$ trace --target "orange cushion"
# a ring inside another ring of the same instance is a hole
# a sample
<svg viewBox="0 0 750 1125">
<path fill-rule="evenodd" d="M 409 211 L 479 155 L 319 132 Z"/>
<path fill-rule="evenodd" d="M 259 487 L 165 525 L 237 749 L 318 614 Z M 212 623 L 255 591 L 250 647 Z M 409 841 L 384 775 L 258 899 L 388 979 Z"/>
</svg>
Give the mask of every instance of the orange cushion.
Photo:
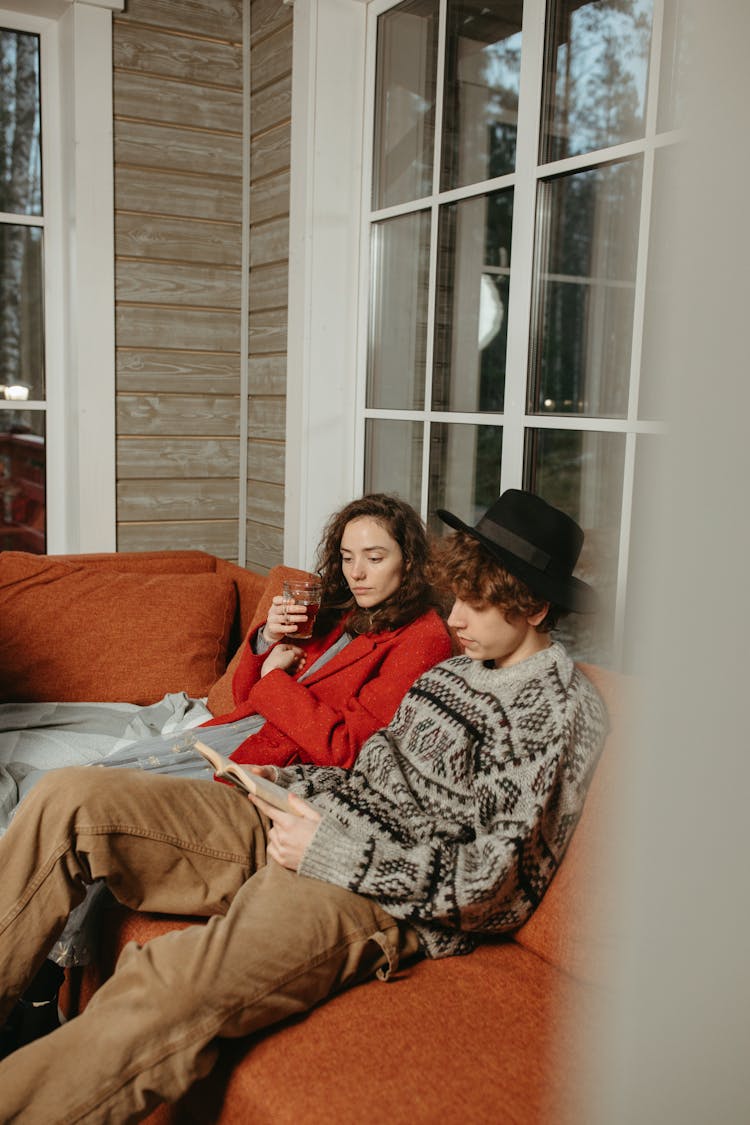
<svg viewBox="0 0 750 1125">
<path fill-rule="evenodd" d="M 0 701 L 124 701 L 143 705 L 157 701 L 168 691 L 184 691 L 195 697 L 204 697 L 225 668 L 228 637 L 236 606 L 236 589 L 231 579 L 211 572 L 167 574 L 129 573 L 18 552 L 3 552 L 0 557 Z"/>
<path fill-rule="evenodd" d="M 309 577 L 308 572 L 283 565 L 277 565 L 270 570 L 263 590 L 247 628 L 243 640 L 231 660 L 224 674 L 213 686 L 208 695 L 207 706 L 215 717 L 228 714 L 235 706 L 232 690 L 232 682 L 247 637 L 266 619 L 273 596 L 281 593 L 284 581 L 289 578 L 294 579 Z"/>
<path fill-rule="evenodd" d="M 148 1122 L 217 1122 L 233 1125 L 255 1120 L 280 1125 L 317 1125 L 322 1104 L 329 1120 L 404 1125 L 433 1121 L 490 1125 L 503 1121 L 571 1123 L 579 1119 L 573 1097 L 587 1070 L 583 1030 L 591 1027 L 598 1013 L 599 995 L 511 941 L 484 944 L 469 956 L 417 962 L 403 967 L 389 983 L 374 980 L 337 996 L 308 1015 L 258 1035 L 222 1045 L 218 1067 L 170 1110 L 160 1109 Z M 103 955 L 98 966 L 85 967 L 80 1009 L 113 971 L 117 958 L 128 940 L 141 943 L 203 920 L 132 912 L 116 905 L 102 914 Z M 373 1043 L 377 1043 L 378 1065 L 373 1067 Z M 316 1066 L 309 1067 L 311 1049 L 315 1051 Z"/>
<path fill-rule="evenodd" d="M 511 944 L 480 948 L 470 956 L 415 963 L 389 982 L 373 981 L 341 994 L 304 1017 L 259 1037 L 222 1043 L 217 1070 L 193 1087 L 162 1121 L 219 1122 L 223 1125 L 263 1122 L 267 1125 L 315 1125 L 323 1119 L 360 1125 L 411 1125 L 439 1122 L 443 1125 L 495 1125 L 499 1123 L 571 1125 L 581 1119 L 575 1096 L 587 1076 L 589 1060 L 583 1046 L 598 1014 L 598 997 L 531 954 Z"/>
</svg>

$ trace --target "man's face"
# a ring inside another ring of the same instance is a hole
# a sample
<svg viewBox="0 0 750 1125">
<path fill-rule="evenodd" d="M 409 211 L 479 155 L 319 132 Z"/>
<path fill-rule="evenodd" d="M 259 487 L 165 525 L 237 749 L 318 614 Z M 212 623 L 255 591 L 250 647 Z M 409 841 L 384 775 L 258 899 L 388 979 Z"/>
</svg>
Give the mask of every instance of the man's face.
<svg viewBox="0 0 750 1125">
<path fill-rule="evenodd" d="M 497 667 L 505 667 L 527 658 L 551 643 L 549 635 L 537 633 L 535 626 L 541 622 L 546 614 L 547 607 L 529 619 L 517 615 L 507 620 L 502 609 L 493 605 L 474 606 L 456 597 L 447 624 L 454 629 L 465 655 L 476 661 L 490 661 Z"/>
</svg>

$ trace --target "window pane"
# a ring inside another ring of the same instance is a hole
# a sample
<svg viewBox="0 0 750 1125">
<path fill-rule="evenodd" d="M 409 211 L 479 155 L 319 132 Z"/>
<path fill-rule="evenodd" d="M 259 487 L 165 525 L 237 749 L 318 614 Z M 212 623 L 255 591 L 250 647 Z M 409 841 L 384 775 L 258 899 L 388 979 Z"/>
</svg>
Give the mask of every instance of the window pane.
<svg viewBox="0 0 750 1125">
<path fill-rule="evenodd" d="M 0 144 L 2 148 L 0 178 L 0 211 L 17 214 L 41 214 L 41 183 L 39 52 L 39 41 L 36 35 L 0 29 Z"/>
<path fill-rule="evenodd" d="M 551 0 L 548 15 L 540 158 L 543 163 L 629 141 L 643 136 L 653 2 L 646 0 Z"/>
<path fill-rule="evenodd" d="M 657 149 L 654 156 L 654 168 L 642 347 L 640 373 L 638 414 L 641 419 L 657 420 L 666 418 L 669 392 L 669 376 L 674 366 L 674 342 L 680 330 L 674 320 L 681 312 L 675 307 L 673 266 L 674 254 L 670 254 L 670 248 L 678 244 L 680 219 L 674 201 L 679 198 L 681 185 L 680 148 L 674 145 Z"/>
<path fill-rule="evenodd" d="M 685 79 L 690 69 L 689 47 L 693 31 L 689 26 L 690 18 L 689 5 L 682 0 L 664 0 L 664 9 L 657 122 L 657 129 L 661 132 L 679 128 L 684 122 Z"/>
<path fill-rule="evenodd" d="M 373 163 L 373 208 L 380 208 L 420 198 L 431 192 L 432 181 L 437 48 L 438 8 L 437 0 L 408 0 L 378 17 L 375 128 Z"/>
<path fill-rule="evenodd" d="M 430 211 L 420 211 L 376 224 L 372 228 L 372 270 L 370 330 L 367 379 L 367 407 L 420 410 L 424 404 L 424 391 L 427 335 Z"/>
<path fill-rule="evenodd" d="M 420 510 L 423 437 L 422 423 L 398 420 L 367 419 L 365 427 L 365 473 L 364 490 L 394 493 L 407 501 Z"/>
<path fill-rule="evenodd" d="M 459 0 L 448 0 L 442 182 L 443 190 L 481 181 L 514 172 L 515 162 L 521 48 L 522 0 L 507 0 L 482 7 Z"/>
<path fill-rule="evenodd" d="M 613 618 L 619 545 L 625 446 L 625 435 L 619 434 L 544 429 L 527 431 L 525 458 L 525 486 L 574 518 L 584 530 L 585 539 L 576 574 L 595 588 L 600 599 L 601 611 L 595 615 L 573 614 L 561 622 L 560 637 L 569 644 L 576 658 L 606 664 L 612 660 Z"/>
<path fill-rule="evenodd" d="M 1 409 L 0 414 L 0 550 L 20 550 L 42 555 L 46 550 L 45 523 L 45 459 L 44 414 L 39 411 L 18 411 Z"/>
<path fill-rule="evenodd" d="M 502 191 L 441 207 L 440 215 L 433 393 L 433 408 L 440 410 L 479 411 L 502 411 L 504 399 L 513 191 Z"/>
<path fill-rule="evenodd" d="M 627 413 L 642 172 L 642 157 L 545 181 L 539 184 L 536 258 L 541 274 L 536 280 L 530 355 L 530 384 L 529 409 L 533 412 L 621 417 Z"/>
<path fill-rule="evenodd" d="M 432 531 L 439 535 L 445 533 L 445 525 L 433 514 L 439 507 L 453 512 L 473 525 L 500 493 L 500 479 L 503 430 L 499 427 L 460 424 L 432 423 L 430 443 L 430 469 L 428 509 L 430 513 L 429 524 Z"/>
<path fill-rule="evenodd" d="M 0 398 L 21 398 L 42 400 L 45 394 L 44 383 L 42 233 L 39 228 L 2 223 L 0 230 Z"/>
</svg>

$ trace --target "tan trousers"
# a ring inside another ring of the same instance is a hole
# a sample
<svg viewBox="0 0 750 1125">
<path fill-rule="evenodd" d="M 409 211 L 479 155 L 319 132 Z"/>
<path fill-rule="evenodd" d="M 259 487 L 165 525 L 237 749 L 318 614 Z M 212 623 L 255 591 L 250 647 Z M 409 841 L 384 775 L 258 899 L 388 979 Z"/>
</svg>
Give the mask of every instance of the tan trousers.
<svg viewBox="0 0 750 1125">
<path fill-rule="evenodd" d="M 0 1014 L 6 1014 L 41 964 L 87 882 L 102 876 L 118 900 L 136 909 L 210 917 L 210 921 L 161 936 L 141 947 L 132 943 L 125 948 L 112 978 L 98 991 L 83 1014 L 0 1062 L 1 1121 L 40 1125 L 86 1121 L 118 1125 L 142 1119 L 159 1101 L 174 1101 L 215 1064 L 221 1037 L 239 1037 L 307 1010 L 340 989 L 396 968 L 401 958 L 417 953 L 416 935 L 369 899 L 290 872 L 265 858 L 267 822 L 239 792 L 212 781 L 188 780 L 89 767 L 52 771 L 29 792 L 0 845 Z"/>
</svg>

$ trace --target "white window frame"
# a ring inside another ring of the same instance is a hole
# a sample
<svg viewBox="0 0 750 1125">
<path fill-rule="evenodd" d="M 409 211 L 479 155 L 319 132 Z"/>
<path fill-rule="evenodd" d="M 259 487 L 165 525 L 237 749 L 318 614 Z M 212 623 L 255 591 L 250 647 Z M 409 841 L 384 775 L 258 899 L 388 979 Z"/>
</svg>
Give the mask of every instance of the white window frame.
<svg viewBox="0 0 750 1125">
<path fill-rule="evenodd" d="M 526 414 L 526 393 L 536 192 L 516 191 L 514 204 L 513 263 L 504 413 L 499 415 L 367 409 L 365 403 L 367 284 L 369 241 L 368 220 L 412 207 L 370 213 L 372 94 L 376 37 L 367 33 L 368 22 L 394 3 L 390 0 L 297 0 L 295 7 L 292 118 L 292 166 L 285 560 L 309 567 L 324 518 L 340 503 L 361 491 L 365 419 L 378 417 L 423 420 L 427 428 L 423 451 L 422 504 L 426 509 L 430 422 L 503 423 L 503 485 L 520 487 L 526 428 L 622 433 L 626 440 L 616 605 L 615 662 L 622 651 L 636 437 L 663 432 L 662 424 L 638 419 L 637 407 L 654 157 L 657 148 L 675 136 L 655 132 L 663 0 L 655 0 L 650 67 L 651 79 L 644 139 L 606 149 L 609 161 L 640 153 L 644 158 L 640 245 L 636 279 L 629 404 L 625 419 Z M 527 47 L 522 57 L 516 173 L 493 182 L 439 194 L 440 203 L 515 183 L 538 183 L 553 166 L 537 166 L 538 125 L 541 108 L 545 0 L 525 0 L 523 36 Z M 588 153 L 554 163 L 555 173 L 586 167 L 602 153 Z M 438 106 L 443 62 L 438 63 Z"/>
<path fill-rule="evenodd" d="M 47 553 L 114 551 L 116 547 L 115 426 L 114 215 L 112 119 L 112 11 L 122 11 L 125 0 L 0 0 L 0 22 L 6 27 L 39 34 L 41 47 L 44 270 L 46 403 L 27 402 L 23 408 L 46 410 L 46 462 Z"/>
</svg>

